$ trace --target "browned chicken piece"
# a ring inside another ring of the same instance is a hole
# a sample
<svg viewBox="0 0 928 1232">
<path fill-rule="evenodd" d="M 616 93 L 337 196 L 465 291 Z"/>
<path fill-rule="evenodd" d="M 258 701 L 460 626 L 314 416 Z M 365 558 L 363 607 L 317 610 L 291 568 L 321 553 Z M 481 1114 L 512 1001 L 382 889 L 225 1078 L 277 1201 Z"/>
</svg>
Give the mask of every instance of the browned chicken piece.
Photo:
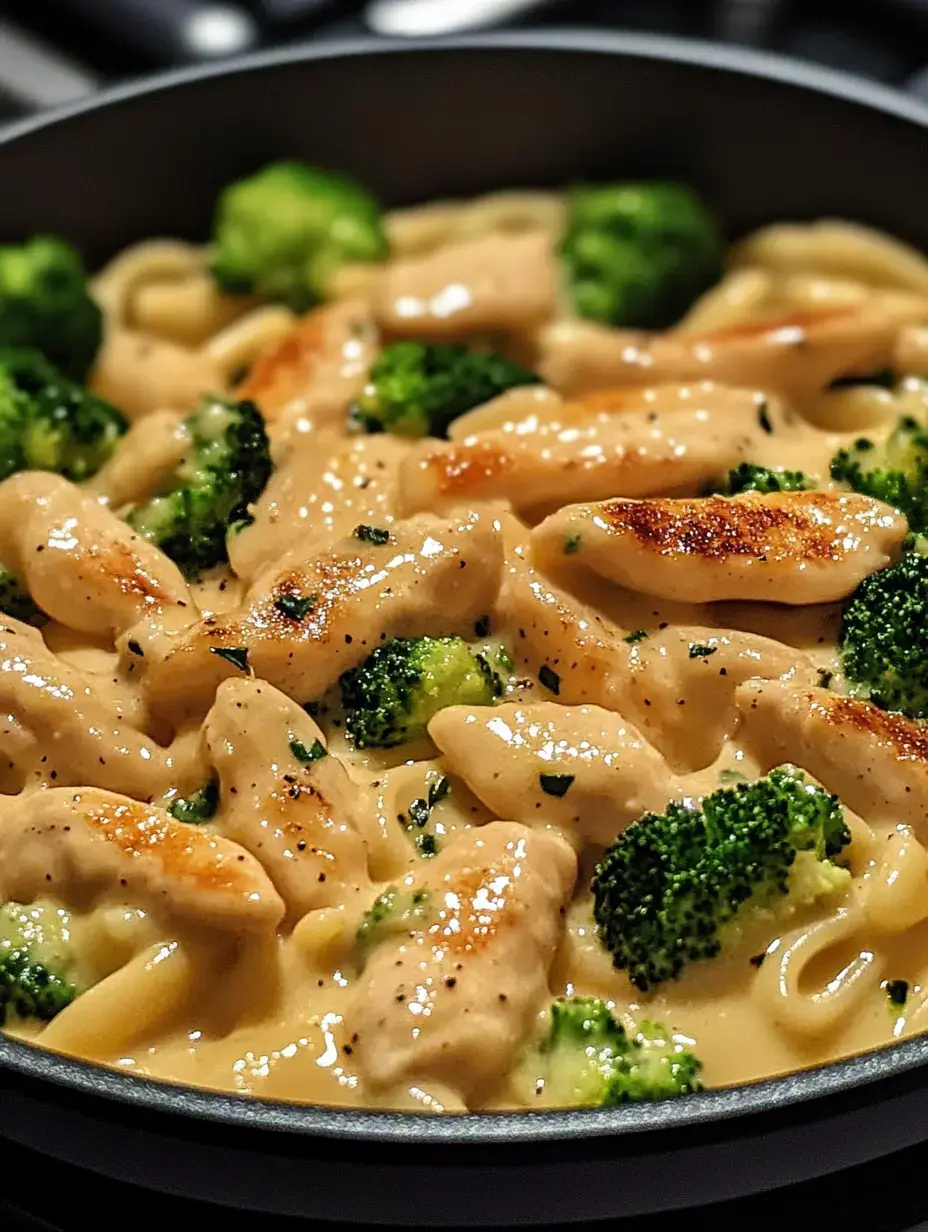
<svg viewBox="0 0 928 1232">
<path fill-rule="evenodd" d="M 407 456 L 400 469 L 401 511 L 436 510 L 493 499 L 508 500 L 518 512 L 554 509 L 567 502 L 621 495 L 636 497 L 687 490 L 696 491 L 749 456 L 759 433 L 757 396 L 747 391 L 729 392 L 717 402 L 715 391 L 686 408 L 662 412 L 643 408 L 616 413 L 611 401 L 605 409 L 570 403 L 545 409 L 545 413 L 458 441 L 422 443 Z"/>
<path fill-rule="evenodd" d="M 700 334 L 677 331 L 661 334 L 612 329 L 587 322 L 564 321 L 548 326 L 539 334 L 537 371 L 556 389 L 567 396 L 612 385 L 705 380 L 775 392 L 793 403 L 818 394 L 840 375 L 871 372 L 889 365 L 900 328 L 920 320 L 923 314 L 909 297 L 874 295 L 859 305 L 838 306 L 762 321 L 751 321 Z"/>
<path fill-rule="evenodd" d="M 29 902 L 41 895 L 52 895 L 67 903 L 92 900 L 129 901 L 187 924 L 237 931 L 273 930 L 283 917 L 284 905 L 258 861 L 236 844 L 196 826 L 181 823 L 159 808 L 94 788 L 56 788 L 7 801 L 0 810 L 0 900 Z"/>
<path fill-rule="evenodd" d="M 894 562 L 909 528 L 904 517 L 885 504 L 865 496 L 832 492 L 791 491 L 768 493 L 749 492 L 732 497 L 714 496 L 692 499 L 611 500 L 595 504 L 568 506 L 553 514 L 532 532 L 531 543 L 535 559 L 543 569 L 566 559 L 631 590 L 675 601 L 706 603 L 728 600 L 780 602 L 799 606 L 844 600 L 868 575 Z"/>
<path fill-rule="evenodd" d="M 327 753 L 321 731 L 300 706 L 261 680 L 240 679 L 222 683 L 203 729 L 209 756 L 219 776 L 221 805 L 214 827 L 253 854 L 263 865 L 294 919 L 315 908 L 351 902 L 355 895 L 370 895 L 365 845 L 358 832 L 355 816 L 365 797 L 335 756 Z"/>
<path fill-rule="evenodd" d="M 474 620 L 491 609 L 498 590 L 502 566 L 502 546 L 492 513 L 475 514 L 448 521 L 426 516 L 393 525 L 387 543 L 349 537 L 307 557 L 296 550 L 259 577 L 249 591 L 243 610 L 218 618 L 208 618 L 178 634 L 166 656 L 150 664 L 145 678 L 149 703 L 159 711 L 176 717 L 207 706 L 223 678 L 250 671 L 301 703 L 321 697 L 341 673 L 358 664 L 381 643 L 395 636 L 444 635 L 469 629 Z M 292 615 L 293 598 L 312 600 L 301 617 Z"/>
<path fill-rule="evenodd" d="M 28 471 L 16 474 L 0 484 L 0 560 L 23 581 L 36 603 L 52 617 L 73 630 L 98 635 L 118 635 L 144 618 L 177 608 L 193 617 L 195 609 L 182 574 L 169 558 L 134 532 L 111 511 L 70 482 L 54 474 Z"/>
<path fill-rule="evenodd" d="M 676 794 L 679 783 L 661 756 L 629 722 L 597 706 L 572 707 L 550 702 L 524 704 L 507 703 L 494 707 L 453 706 L 440 711 L 429 724 L 429 733 L 450 772 L 460 778 L 495 816 L 514 818 L 528 825 L 558 826 L 579 842 L 608 845 L 623 828 L 649 809 L 660 809 Z"/>
<path fill-rule="evenodd" d="M 559 291 L 558 271 L 548 235 L 540 230 L 523 234 L 491 234 L 445 246 L 433 252 L 394 260 L 387 266 L 378 287 L 375 310 L 380 325 L 389 333 L 402 338 L 452 338 L 483 331 L 518 332 L 533 328 L 554 315 Z"/>
<path fill-rule="evenodd" d="M 167 750 L 132 725 L 135 717 L 122 713 L 121 694 L 108 678 L 83 672 L 57 658 L 46 648 L 39 633 L 5 617 L 0 628 L 0 757 L 7 760 L 22 784 L 87 784 L 130 795 L 158 796 L 177 786 L 187 791 L 198 785 L 199 763 L 194 750 L 182 742 Z"/>
<path fill-rule="evenodd" d="M 259 360 L 235 390 L 235 397 L 255 401 L 267 420 L 274 421 L 292 404 L 299 402 L 301 411 L 317 425 L 344 414 L 351 400 L 360 394 L 377 351 L 378 338 L 369 307 L 364 301 L 348 300 L 315 309 L 302 318 L 296 328 Z"/>
<path fill-rule="evenodd" d="M 752 681 L 739 688 L 736 699 L 744 720 L 738 738 L 765 770 L 787 761 L 805 768 L 868 822 L 911 823 L 922 842 L 928 841 L 928 729 L 924 724 L 881 709 L 864 700 L 843 696 L 821 688 L 791 686 L 785 683 Z"/>
<path fill-rule="evenodd" d="M 355 1059 L 371 1087 L 394 1088 L 413 1083 L 425 1089 L 437 1082 L 459 1093 L 471 1107 L 507 1071 L 533 1018 L 548 996 L 547 973 L 563 930 L 565 908 L 576 878 L 576 856 L 563 838 L 508 822 L 494 822 L 469 833 L 429 863 L 417 885 L 427 893 L 420 920 L 412 920 L 406 932 L 386 936 L 370 955 L 359 983 L 356 1003 L 346 1017 L 358 1034 Z"/>
<path fill-rule="evenodd" d="M 229 540 L 229 556 L 236 575 L 248 580 L 289 551 L 311 538 L 325 543 L 349 534 L 359 523 L 384 527 L 393 521 L 398 498 L 396 483 L 399 464 L 410 444 L 386 433 L 364 436 L 348 441 L 333 430 L 310 434 L 301 440 L 274 474 L 254 509 L 254 522 Z"/>
</svg>

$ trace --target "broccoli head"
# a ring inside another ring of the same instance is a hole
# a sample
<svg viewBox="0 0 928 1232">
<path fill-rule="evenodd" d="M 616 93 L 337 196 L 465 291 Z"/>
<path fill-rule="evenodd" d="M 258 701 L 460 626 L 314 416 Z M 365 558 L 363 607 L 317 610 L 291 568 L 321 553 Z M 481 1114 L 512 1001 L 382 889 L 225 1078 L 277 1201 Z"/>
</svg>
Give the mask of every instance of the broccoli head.
<svg viewBox="0 0 928 1232">
<path fill-rule="evenodd" d="M 215 216 L 213 273 L 221 288 L 231 292 L 248 292 L 289 305 L 294 311 L 304 311 L 324 298 L 333 275 L 344 263 L 376 261 L 387 257 L 388 249 L 380 205 L 362 186 L 346 175 L 320 170 L 297 161 L 285 161 L 269 165 L 252 176 L 229 185 L 220 196 Z"/>
<path fill-rule="evenodd" d="M 862 582 L 845 608 L 839 642 L 840 655 L 845 677 L 853 694 L 866 697 L 882 709 L 900 712 L 911 718 L 928 718 L 928 657 L 924 644 L 924 633 L 928 617 L 928 557 L 915 550 L 904 556 L 899 563 L 871 575 Z"/>
<path fill-rule="evenodd" d="M 679 183 L 643 182 L 579 187 L 570 194 L 566 229 L 559 246 L 574 307 L 579 316 L 614 326 L 661 329 L 677 323 L 694 301 L 722 276 L 723 241 L 717 220 L 693 189 Z"/>
<path fill-rule="evenodd" d="M 541 377 L 493 353 L 473 351 L 459 345 L 404 341 L 388 345 L 372 366 L 368 383 L 352 410 L 352 418 L 369 431 L 387 431 L 404 436 L 417 437 L 426 435 L 444 437 L 451 422 L 460 415 L 515 387 L 541 384 Z"/>
<path fill-rule="evenodd" d="M 747 923 L 745 912 L 771 911 L 782 915 L 847 888 L 851 875 L 832 861 L 851 839 L 838 798 L 810 783 L 794 767 L 784 766 L 755 782 L 717 790 L 704 797 L 701 808 L 671 802 L 663 814 L 648 813 L 628 827 L 598 863 L 593 877 L 594 913 L 601 940 L 613 956 L 613 965 L 626 971 L 632 983 L 643 990 L 678 976 L 686 964 L 718 955 L 730 925 Z"/>
<path fill-rule="evenodd" d="M 249 505 L 260 496 L 272 472 L 269 442 L 261 416 L 252 403 L 228 401 L 206 396 L 184 423 L 191 447 L 156 497 L 130 511 L 125 519 L 138 533 L 164 551 L 190 580 L 228 560 L 227 539 L 229 532 L 251 520 Z"/>
<path fill-rule="evenodd" d="M 107 461 L 128 425 L 120 411 L 60 374 L 38 350 L 8 348 L 0 350 L 0 480 L 22 469 L 53 471 L 74 482 L 80 482 L 92 476 Z"/>
<path fill-rule="evenodd" d="M 543 1100 L 549 1106 L 610 1106 L 630 1102 L 659 1100 L 690 1094 L 703 1088 L 699 1076 L 703 1065 L 693 1053 L 677 1044 L 660 1024 L 642 1023 L 635 1037 L 630 1037 L 611 1012 L 607 1003 L 597 998 L 562 998 L 553 1002 L 550 1009 L 551 1028 L 539 1047 L 543 1063 Z"/>
<path fill-rule="evenodd" d="M 346 728 L 358 747 L 392 747 L 423 736 L 429 722 L 439 710 L 452 705 L 488 705 L 503 693 L 502 681 L 483 655 L 476 653 L 459 637 L 393 639 L 379 647 L 358 666 L 340 676 L 340 685 Z"/>
<path fill-rule="evenodd" d="M 34 602 L 21 581 L 0 564 L 0 613 L 38 628 L 47 623 L 48 617 Z"/>
<path fill-rule="evenodd" d="M 906 516 L 911 530 L 917 532 L 928 531 L 928 430 L 911 416 L 902 417 L 885 442 L 876 443 L 868 438 L 859 438 L 851 448 L 840 450 L 830 462 L 832 479 L 846 483 L 855 491 L 882 501 L 898 509 Z"/>
<path fill-rule="evenodd" d="M 69 978 L 71 963 L 66 936 L 67 915 L 49 904 L 22 905 L 9 902 L 0 908 L 0 1027 L 11 1017 L 28 1020 L 50 1021 L 74 999 L 77 989 Z"/>
<path fill-rule="evenodd" d="M 89 292 L 87 274 L 80 256 L 74 247 L 58 237 L 38 236 L 21 245 L 0 246 L 0 347 L 35 348 L 72 380 L 83 381 L 95 359 L 102 338 L 102 314 Z"/>
<path fill-rule="evenodd" d="M 769 468 L 744 462 L 730 470 L 723 480 L 714 487 L 713 491 L 730 496 L 749 491 L 768 493 L 786 491 L 809 490 L 815 488 L 815 481 L 801 472 L 777 468 Z"/>
<path fill-rule="evenodd" d="M 388 938 L 421 927 L 430 907 L 430 895 L 428 891 L 419 889 L 399 889 L 392 885 L 377 897 L 371 907 L 365 913 L 355 935 L 353 954 L 357 966 L 362 968 L 370 950 Z"/>
</svg>

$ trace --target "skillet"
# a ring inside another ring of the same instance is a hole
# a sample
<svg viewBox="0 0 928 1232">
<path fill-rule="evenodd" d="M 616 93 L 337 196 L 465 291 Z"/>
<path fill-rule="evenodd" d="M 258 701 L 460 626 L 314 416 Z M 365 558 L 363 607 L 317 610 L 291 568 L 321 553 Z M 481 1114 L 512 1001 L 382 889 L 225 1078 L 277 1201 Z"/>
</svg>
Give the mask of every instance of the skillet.
<svg viewBox="0 0 928 1232">
<path fill-rule="evenodd" d="M 351 43 L 287 50 L 146 80 L 8 128 L 0 136 L 0 241 L 44 230 L 65 234 L 95 265 L 128 243 L 155 234 L 203 238 L 218 187 L 270 159 L 295 156 L 350 170 L 395 205 L 504 187 L 559 185 L 576 178 L 645 174 L 691 179 L 718 205 L 732 236 L 769 220 L 842 215 L 873 224 L 928 250 L 928 108 L 861 80 L 765 55 L 667 39 L 556 31 L 418 44 Z M 633 1215 L 731 1198 L 848 1167 L 928 1139 L 928 1037 L 817 1069 L 662 1104 L 595 1110 L 427 1118 L 405 1114 L 290 1106 L 152 1083 L 0 1038 L 0 1135 L 58 1159 L 132 1184 L 263 1212 L 338 1221 L 437 1226 L 540 1224 Z"/>
</svg>

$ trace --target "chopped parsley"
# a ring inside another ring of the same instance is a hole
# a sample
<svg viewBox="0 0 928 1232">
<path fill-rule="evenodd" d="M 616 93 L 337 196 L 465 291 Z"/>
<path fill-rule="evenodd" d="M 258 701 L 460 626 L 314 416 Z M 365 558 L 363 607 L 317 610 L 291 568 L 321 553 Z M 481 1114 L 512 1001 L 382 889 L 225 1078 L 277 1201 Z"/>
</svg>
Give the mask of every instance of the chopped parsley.
<svg viewBox="0 0 928 1232">
<path fill-rule="evenodd" d="M 691 643 L 689 647 L 689 659 L 706 658 L 717 652 L 718 646 L 703 645 Z"/>
<path fill-rule="evenodd" d="M 720 784 L 729 784 L 747 781 L 746 776 L 741 772 L 737 770 L 729 768 L 725 768 L 718 772 L 718 780 Z"/>
<path fill-rule="evenodd" d="M 883 984 L 890 1007 L 894 1009 L 900 1009 L 904 1008 L 908 997 L 909 985 L 907 981 L 896 979 L 894 980 L 888 980 Z"/>
<path fill-rule="evenodd" d="M 539 774 L 539 780 L 542 791 L 553 797 L 560 798 L 565 796 L 575 780 L 575 776 L 566 774 L 543 774 Z"/>
<path fill-rule="evenodd" d="M 144 652 L 139 642 L 133 639 L 128 641 L 127 645 L 130 652 L 135 655 L 140 657 L 144 657 Z"/>
<path fill-rule="evenodd" d="M 623 641 L 629 644 L 635 644 L 648 638 L 649 636 L 648 632 L 643 629 L 638 629 L 627 635 L 623 639 Z"/>
<path fill-rule="evenodd" d="M 356 527 L 353 533 L 358 540 L 380 546 L 387 544 L 390 538 L 389 531 L 385 528 L 361 524 Z"/>
<path fill-rule="evenodd" d="M 408 808 L 408 822 L 405 826 L 408 833 L 415 833 L 415 845 L 420 856 L 429 859 L 438 853 L 440 846 L 439 837 L 433 832 L 425 829 L 429 822 L 432 809 L 450 794 L 451 784 L 448 776 L 442 775 L 430 783 L 426 796 L 413 799 Z M 400 821 L 404 820 L 400 814 Z"/>
<path fill-rule="evenodd" d="M 563 550 L 564 554 L 568 555 L 577 553 L 581 547 L 582 538 L 579 532 L 566 537 L 564 541 Z"/>
<path fill-rule="evenodd" d="M 767 402 L 762 403 L 758 413 L 758 421 L 759 425 L 764 432 L 768 434 L 773 434 L 773 426 L 770 417 Z"/>
<path fill-rule="evenodd" d="M 227 661 L 243 672 L 248 670 L 248 651 L 247 647 L 237 647 L 239 648 L 211 646 L 209 648 L 210 652 Z"/>
<path fill-rule="evenodd" d="M 828 669 L 820 668 L 817 670 L 818 680 L 818 686 L 824 689 L 829 688 L 833 679 L 834 673 Z"/>
<path fill-rule="evenodd" d="M 274 602 L 274 606 L 283 616 L 295 621 L 302 621 L 318 599 L 318 595 L 304 596 L 285 594 L 277 597 Z"/>
<path fill-rule="evenodd" d="M 503 671 L 512 674 L 515 669 L 515 662 L 510 654 L 504 647 L 500 647 L 497 651 L 495 657 L 495 661 L 498 667 Z"/>
<path fill-rule="evenodd" d="M 319 760 L 327 755 L 327 750 L 317 738 L 310 747 L 296 738 L 290 740 L 289 747 L 294 757 L 303 764 L 308 764 Z"/>
<path fill-rule="evenodd" d="M 538 679 L 542 686 L 547 689 L 555 695 L 559 695 L 560 689 L 560 676 L 545 664 L 540 669 L 538 673 Z"/>
<path fill-rule="evenodd" d="M 198 824 L 211 819 L 216 813 L 219 802 L 219 780 L 211 779 L 199 789 L 188 796 L 175 799 L 168 807 L 168 811 L 176 820 L 187 823 Z"/>
</svg>

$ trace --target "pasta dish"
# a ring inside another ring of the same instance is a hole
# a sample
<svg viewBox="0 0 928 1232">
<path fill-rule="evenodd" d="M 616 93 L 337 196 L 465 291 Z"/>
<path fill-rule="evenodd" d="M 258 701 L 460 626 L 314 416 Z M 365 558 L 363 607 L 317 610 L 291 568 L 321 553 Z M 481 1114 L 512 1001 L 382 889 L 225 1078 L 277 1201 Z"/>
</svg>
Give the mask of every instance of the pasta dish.
<svg viewBox="0 0 928 1232">
<path fill-rule="evenodd" d="M 650 180 L 509 193 L 388 211 L 350 177 L 289 161 L 268 166 L 221 191 L 209 244 L 147 239 L 90 276 L 67 239 L 39 235 L 0 249 L 0 1019 L 6 1034 L 133 1074 L 263 1098 L 428 1112 L 607 1105 L 756 1080 L 884 1045 L 928 1026 L 928 260 L 902 242 L 850 221 L 779 222 L 729 244 L 710 205 L 690 186 Z"/>
</svg>

